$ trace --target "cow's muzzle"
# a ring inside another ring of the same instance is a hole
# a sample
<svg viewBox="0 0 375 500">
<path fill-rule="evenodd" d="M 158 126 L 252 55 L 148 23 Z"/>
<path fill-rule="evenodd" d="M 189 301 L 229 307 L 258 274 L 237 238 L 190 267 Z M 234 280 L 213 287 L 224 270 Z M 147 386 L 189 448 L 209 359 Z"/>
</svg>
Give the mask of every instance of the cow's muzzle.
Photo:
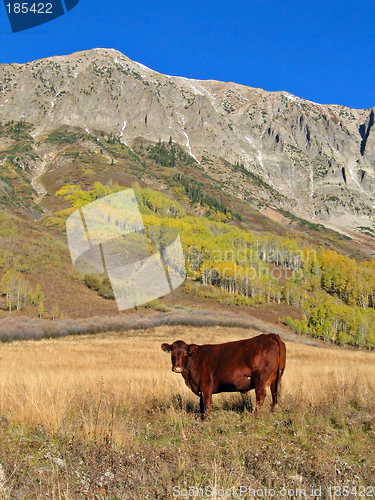
<svg viewBox="0 0 375 500">
<path fill-rule="evenodd" d="M 176 366 L 172 368 L 172 372 L 173 371 L 177 373 L 181 373 L 182 371 L 182 367 L 180 367 Z"/>
</svg>

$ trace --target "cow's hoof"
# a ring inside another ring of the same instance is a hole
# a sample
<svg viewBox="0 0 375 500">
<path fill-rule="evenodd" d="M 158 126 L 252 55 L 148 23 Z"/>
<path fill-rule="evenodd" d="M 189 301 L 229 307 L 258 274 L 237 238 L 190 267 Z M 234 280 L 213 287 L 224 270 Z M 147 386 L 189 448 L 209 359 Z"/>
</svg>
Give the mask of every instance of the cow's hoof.
<svg viewBox="0 0 375 500">
<path fill-rule="evenodd" d="M 210 421 L 210 416 L 204 415 L 200 415 L 200 419 L 202 423 L 206 423 Z"/>
</svg>

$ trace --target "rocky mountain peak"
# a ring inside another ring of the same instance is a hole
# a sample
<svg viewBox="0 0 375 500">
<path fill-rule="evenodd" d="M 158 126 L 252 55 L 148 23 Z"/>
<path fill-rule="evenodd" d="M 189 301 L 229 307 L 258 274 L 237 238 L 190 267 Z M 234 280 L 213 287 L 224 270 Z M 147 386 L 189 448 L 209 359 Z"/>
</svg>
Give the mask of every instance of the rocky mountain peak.
<svg viewBox="0 0 375 500">
<path fill-rule="evenodd" d="M 171 140 L 179 144 L 208 172 L 221 182 L 224 189 L 260 208 L 268 205 L 293 211 L 299 215 L 329 224 L 342 230 L 372 223 L 375 213 L 374 177 L 375 163 L 374 109 L 358 110 L 336 105 L 323 105 L 295 97 L 286 91 L 270 92 L 237 84 L 210 80 L 204 81 L 164 75 L 130 59 L 116 50 L 98 48 L 65 56 L 57 56 L 21 64 L 0 64 L 0 118 L 2 122 L 22 119 L 34 126 L 33 135 L 35 139 L 62 127 L 82 129 L 94 135 L 107 134 L 118 138 L 131 147 L 138 140 L 154 142 Z M 244 171 L 242 182 L 233 181 L 233 165 L 238 164 Z"/>
</svg>

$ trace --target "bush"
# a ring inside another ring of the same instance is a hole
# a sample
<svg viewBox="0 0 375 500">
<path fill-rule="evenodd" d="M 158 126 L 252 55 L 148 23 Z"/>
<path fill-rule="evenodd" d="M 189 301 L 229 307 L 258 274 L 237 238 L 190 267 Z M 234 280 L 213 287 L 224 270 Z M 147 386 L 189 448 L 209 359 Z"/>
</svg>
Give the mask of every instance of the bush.
<svg viewBox="0 0 375 500">
<path fill-rule="evenodd" d="M 95 274 L 85 274 L 84 278 L 84 282 L 88 288 L 98 291 L 100 287 L 100 283 L 97 275 Z"/>
<path fill-rule="evenodd" d="M 115 299 L 115 298 L 109 277 L 91 273 L 85 274 L 84 278 L 84 282 L 88 288 L 92 289 L 98 292 L 100 296 L 106 299 Z"/>
<path fill-rule="evenodd" d="M 106 276 L 102 281 L 99 286 L 98 294 L 102 297 L 106 299 L 110 299 L 114 300 L 115 298 L 111 283 L 108 276 Z"/>
</svg>

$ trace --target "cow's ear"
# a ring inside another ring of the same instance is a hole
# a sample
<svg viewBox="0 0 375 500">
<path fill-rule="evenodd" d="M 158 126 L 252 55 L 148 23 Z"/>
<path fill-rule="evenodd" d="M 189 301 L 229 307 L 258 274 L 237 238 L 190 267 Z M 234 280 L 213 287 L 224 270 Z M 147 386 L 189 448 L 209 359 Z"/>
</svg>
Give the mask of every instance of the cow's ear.
<svg viewBox="0 0 375 500">
<path fill-rule="evenodd" d="M 168 343 L 163 343 L 161 346 L 162 350 L 166 352 L 167 354 L 172 350 L 171 345 L 167 344 Z"/>
<path fill-rule="evenodd" d="M 190 344 L 188 347 L 188 355 L 191 356 L 197 351 L 198 347 L 198 345 L 194 344 Z"/>
</svg>

